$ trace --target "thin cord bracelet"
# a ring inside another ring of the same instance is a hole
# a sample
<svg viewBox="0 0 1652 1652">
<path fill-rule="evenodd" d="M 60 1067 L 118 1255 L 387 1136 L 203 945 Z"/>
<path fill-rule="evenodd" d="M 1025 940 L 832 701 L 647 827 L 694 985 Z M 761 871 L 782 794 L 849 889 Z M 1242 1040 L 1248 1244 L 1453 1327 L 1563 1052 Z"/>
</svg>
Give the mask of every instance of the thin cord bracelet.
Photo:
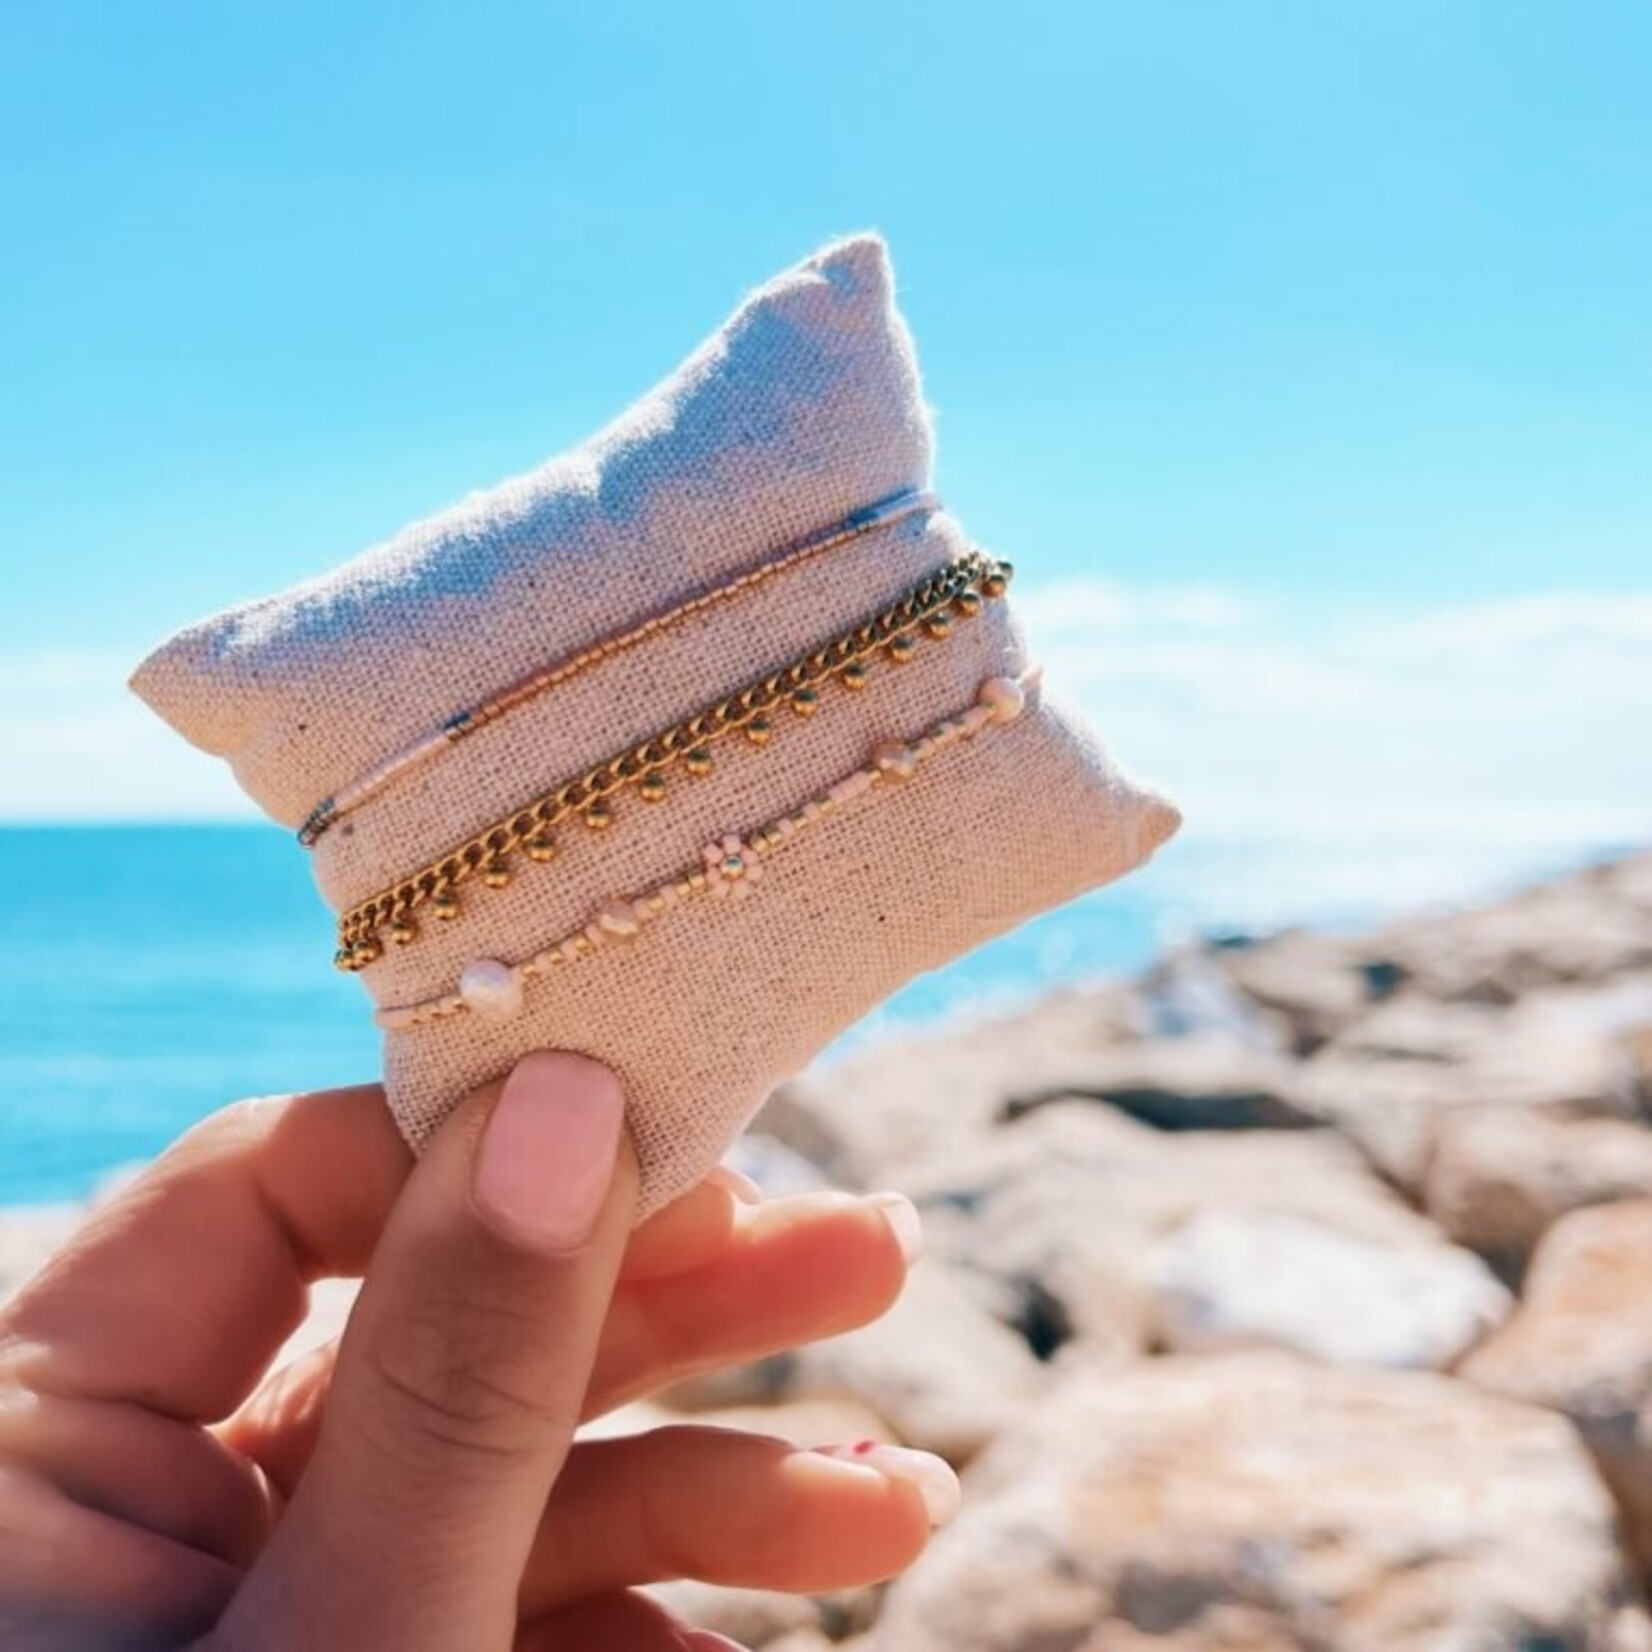
<svg viewBox="0 0 1652 1652">
<path fill-rule="evenodd" d="M 831 681 L 852 692 L 865 688 L 876 656 L 901 665 L 916 656 L 919 632 L 939 642 L 952 634 L 954 619 L 974 617 L 986 601 L 1003 595 L 1013 574 L 1011 564 L 971 550 L 941 566 L 892 605 L 797 660 L 545 792 L 341 915 L 334 961 L 342 971 L 360 971 L 383 957 L 385 936 L 400 947 L 418 938 L 417 916 L 426 906 L 441 921 L 460 915 L 459 888 L 474 879 L 495 890 L 508 885 L 516 873 L 518 853 L 537 864 L 555 859 L 561 850 L 554 829 L 575 814 L 591 829 L 604 830 L 614 822 L 613 797 L 631 787 L 648 804 L 664 799 L 666 771 L 679 762 L 691 777 L 703 777 L 713 769 L 712 744 L 738 731 L 753 745 L 766 746 L 777 730 L 767 713 L 785 705 L 798 718 L 812 717 L 822 703 L 820 690 Z"/>
<path fill-rule="evenodd" d="M 907 490 L 854 513 L 830 529 L 800 541 L 756 567 L 513 683 L 477 706 L 464 709 L 314 807 L 296 831 L 299 843 L 312 848 L 330 827 L 398 779 L 519 706 L 601 662 L 637 646 L 653 636 L 826 553 L 915 514 L 938 511 L 940 499 L 929 491 Z"/>
<path fill-rule="evenodd" d="M 631 941 L 646 927 L 676 907 L 704 895 L 741 900 L 748 898 L 762 879 L 764 861 L 825 818 L 877 787 L 906 780 L 940 751 L 1019 718 L 1042 672 L 1035 665 L 1018 676 L 985 680 L 969 708 L 941 720 L 913 739 L 880 742 L 864 763 L 797 808 L 743 835 L 726 834 L 705 847 L 698 863 L 642 895 L 605 901 L 585 924 L 514 966 L 492 958 L 475 959 L 462 970 L 456 991 L 421 1003 L 378 1010 L 373 1020 L 382 1030 L 403 1031 L 468 1012 L 491 1022 L 509 1021 L 522 1011 L 527 983 L 602 949 Z"/>
</svg>

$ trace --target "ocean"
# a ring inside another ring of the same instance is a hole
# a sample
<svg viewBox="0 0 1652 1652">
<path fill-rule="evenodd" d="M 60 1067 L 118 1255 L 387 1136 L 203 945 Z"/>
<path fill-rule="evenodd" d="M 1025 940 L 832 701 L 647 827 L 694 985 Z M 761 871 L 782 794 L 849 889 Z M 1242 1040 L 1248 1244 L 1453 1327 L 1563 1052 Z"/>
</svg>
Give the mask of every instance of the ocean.
<svg viewBox="0 0 1652 1652">
<path fill-rule="evenodd" d="M 5 899 L 0 902 L 0 1205 L 82 1198 L 113 1171 L 153 1155 L 190 1124 L 237 1097 L 351 1082 L 375 1076 L 378 1052 L 360 984 L 330 968 L 331 920 L 289 835 L 266 825 L 0 827 Z M 1188 832 L 1132 877 L 1038 919 L 911 985 L 843 1037 L 846 1045 L 882 1031 L 1020 1002 L 1053 985 L 1139 970 L 1167 945 L 1210 930 L 1263 929 L 1301 920 L 1335 928 L 1366 923 L 1398 907 L 1465 901 L 1614 846 L 1558 845 L 1497 860 L 1481 844 L 1397 843 L 1208 842 Z"/>
<path fill-rule="evenodd" d="M 378 1036 L 368 1021 L 361 984 L 331 969 L 331 921 L 310 880 L 305 860 L 285 833 L 258 825 L 0 827 L 6 898 L 0 904 L 0 1204 L 81 1198 L 113 1170 L 153 1155 L 190 1124 L 236 1097 L 351 1082 L 375 1076 Z M 980 1004 L 1010 1002 L 1059 981 L 1132 969 L 1144 963 L 1166 937 L 1166 900 L 1152 872 L 1038 919 L 949 968 L 915 982 L 852 1036 L 894 1023 L 927 1021 Z"/>
</svg>

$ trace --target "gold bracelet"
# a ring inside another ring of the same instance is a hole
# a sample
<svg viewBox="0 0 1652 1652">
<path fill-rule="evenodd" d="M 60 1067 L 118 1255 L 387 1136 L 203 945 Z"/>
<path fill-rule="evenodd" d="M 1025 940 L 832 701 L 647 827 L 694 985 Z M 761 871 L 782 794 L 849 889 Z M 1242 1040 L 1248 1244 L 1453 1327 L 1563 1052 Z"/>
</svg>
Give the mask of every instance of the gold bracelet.
<svg viewBox="0 0 1652 1652">
<path fill-rule="evenodd" d="M 403 776 L 511 711 L 594 666 L 751 589 L 857 539 L 921 513 L 939 510 L 939 499 L 928 491 L 909 489 L 856 512 L 825 532 L 810 536 L 759 565 L 599 641 L 502 689 L 485 701 L 450 716 L 444 722 L 315 805 L 296 831 L 301 846 L 312 847 L 331 826 Z"/>
<path fill-rule="evenodd" d="M 626 944 L 679 905 L 705 895 L 743 900 L 752 894 L 763 874 L 762 862 L 827 817 L 875 788 L 906 780 L 935 755 L 959 741 L 970 741 L 1019 718 L 1040 677 L 1036 666 L 1015 677 L 983 681 L 972 704 L 908 740 L 885 740 L 875 747 L 862 765 L 793 809 L 744 835 L 724 834 L 705 847 L 699 861 L 650 891 L 604 902 L 584 924 L 515 965 L 491 958 L 475 959 L 462 970 L 455 991 L 421 1002 L 378 1010 L 374 1022 L 388 1032 L 404 1031 L 469 1011 L 489 1022 L 507 1021 L 522 1013 L 527 983 L 609 947 Z"/>
<path fill-rule="evenodd" d="M 345 912 L 339 919 L 335 965 L 345 971 L 359 971 L 383 956 L 385 934 L 397 945 L 410 944 L 419 934 L 414 914 L 427 904 L 438 919 L 451 920 L 459 915 L 458 887 L 475 878 L 491 889 L 510 883 L 518 851 L 537 864 L 553 860 L 559 851 L 553 830 L 574 813 L 592 830 L 606 829 L 615 817 L 611 798 L 633 786 L 643 801 L 655 804 L 665 796 L 665 771 L 679 761 L 692 777 L 711 772 L 710 744 L 738 730 L 755 746 L 767 745 L 775 730 L 768 714 L 783 702 L 800 718 L 818 710 L 821 688 L 833 680 L 852 692 L 866 686 L 871 658 L 879 653 L 896 665 L 909 661 L 917 651 L 919 631 L 938 640 L 950 635 L 954 615 L 965 619 L 979 612 L 983 599 L 1002 596 L 1014 571 L 1010 564 L 973 550 L 941 566 L 894 604 L 801 658 L 535 798 L 400 881 Z"/>
</svg>

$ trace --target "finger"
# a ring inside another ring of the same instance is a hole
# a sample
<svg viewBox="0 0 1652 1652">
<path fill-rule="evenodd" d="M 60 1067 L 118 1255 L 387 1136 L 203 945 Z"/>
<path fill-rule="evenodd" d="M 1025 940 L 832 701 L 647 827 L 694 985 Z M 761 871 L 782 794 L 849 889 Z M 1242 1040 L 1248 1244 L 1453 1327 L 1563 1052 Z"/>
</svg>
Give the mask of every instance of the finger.
<svg viewBox="0 0 1652 1652">
<path fill-rule="evenodd" d="M 0 1458 L 12 1469 L 29 1469 L 78 1504 L 237 1565 L 246 1565 L 261 1547 L 274 1518 L 270 1484 L 241 1456 L 201 1428 L 128 1405 L 113 1405 L 17 1391 L 0 1408 Z"/>
<path fill-rule="evenodd" d="M 141 1637 L 144 1645 L 167 1644 L 205 1629 L 221 1612 L 241 1576 L 232 1566 L 192 1547 L 75 1503 L 55 1486 L 20 1469 L 0 1472 L 0 1632 L 26 1624 L 28 1633 L 0 1634 L 0 1644 L 17 1648 L 59 1645 L 80 1648 L 123 1644 L 122 1636 Z M 57 1641 L 49 1635 L 78 1622 L 88 1631 L 87 1639 Z"/>
<path fill-rule="evenodd" d="M 732 1185 L 716 1172 L 638 1226 L 632 1234 L 621 1269 L 621 1280 L 630 1281 L 673 1276 L 697 1267 L 715 1256 L 728 1240 L 746 1203 Z"/>
<path fill-rule="evenodd" d="M 198 1126 L 98 1214 L 0 1315 L 0 1341 L 9 1374 L 37 1391 L 94 1400 L 129 1401 L 188 1421 L 222 1418 L 244 1399 L 305 1312 L 307 1283 L 322 1274 L 348 1274 L 362 1270 L 412 1163 L 376 1086 L 240 1103 Z"/>
<path fill-rule="evenodd" d="M 655 1602 L 634 1593 L 598 1595 L 525 1625 L 516 1642 L 514 1652 L 745 1652 L 734 1641 L 682 1625 Z"/>
<path fill-rule="evenodd" d="M 869 1323 L 892 1305 L 919 1245 L 912 1206 L 883 1194 L 862 1198 L 838 1194 L 806 1194 L 744 1210 L 711 1262 L 664 1282 L 623 1282 L 611 1307 L 583 1411 L 584 1421 L 699 1371 L 742 1363 Z M 224 1432 L 233 1447 L 256 1461 L 284 1495 L 291 1495 L 315 1446 L 336 1350 L 331 1345 L 274 1377 Z"/>
<path fill-rule="evenodd" d="M 635 1436 L 581 1443 L 570 1456 L 539 1531 L 523 1583 L 522 1608 L 536 1614 L 587 1592 L 686 1577 L 729 1586 L 812 1593 L 864 1585 L 894 1576 L 918 1558 L 933 1529 L 954 1516 L 961 1498 L 956 1474 L 936 1456 L 870 1441 L 824 1450 L 803 1449 L 782 1439 L 711 1427 L 673 1426 Z"/>
<path fill-rule="evenodd" d="M 612 1072 L 576 1055 L 545 1053 L 524 1057 L 507 1080 L 471 1097 L 444 1126 L 414 1172 L 386 1227 L 340 1350 L 315 1453 L 281 1524 L 231 1612 L 231 1621 L 346 1638 L 371 1628 L 372 1644 L 412 1649 L 511 1643 L 516 1590 L 543 1508 L 569 1448 L 634 1211 L 637 1173 L 623 1135 L 623 1094 Z"/>
<path fill-rule="evenodd" d="M 92 1399 L 125 1400 L 192 1421 L 224 1418 L 246 1398 L 307 1309 L 306 1288 L 316 1277 L 360 1275 L 413 1163 L 376 1085 L 240 1102 L 198 1125 L 89 1221 L 0 1315 L 0 1346 L 8 1342 L 7 1373 L 39 1391 Z M 637 1268 L 648 1277 L 695 1264 L 730 1226 L 740 1190 L 734 1178 L 714 1171 L 711 1187 L 701 1186 L 636 1230 Z"/>
<path fill-rule="evenodd" d="M 672 1279 L 637 1283 L 617 1296 L 599 1351 L 587 1415 L 594 1415 L 700 1371 L 743 1362 L 855 1328 L 879 1317 L 897 1298 L 922 1244 L 918 1214 L 909 1201 L 893 1193 L 866 1197 L 819 1192 L 771 1201 L 748 1213 L 717 1257 L 705 1266 Z"/>
</svg>

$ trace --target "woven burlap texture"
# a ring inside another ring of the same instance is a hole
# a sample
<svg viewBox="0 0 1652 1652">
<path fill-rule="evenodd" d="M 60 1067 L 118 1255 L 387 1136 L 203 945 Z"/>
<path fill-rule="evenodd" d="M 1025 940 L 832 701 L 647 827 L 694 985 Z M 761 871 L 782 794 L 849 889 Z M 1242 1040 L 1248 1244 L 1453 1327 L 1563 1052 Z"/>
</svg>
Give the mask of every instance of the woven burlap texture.
<svg viewBox="0 0 1652 1652">
<path fill-rule="evenodd" d="M 247 792 L 286 826 L 383 758 L 514 680 L 752 566 L 872 504 L 929 482 L 932 438 L 916 367 L 881 240 L 863 235 L 831 246 L 758 290 L 682 368 L 589 442 L 532 473 L 470 498 L 316 581 L 230 610 L 178 634 L 138 667 L 132 686 L 193 743 L 230 761 Z M 642 1216 L 681 1192 L 714 1163 L 774 1085 L 901 984 L 1036 913 L 1131 870 L 1176 828 L 1174 808 L 1118 771 L 1084 726 L 1041 690 L 1021 720 L 939 755 L 908 783 L 880 787 L 774 855 L 749 901 L 692 901 L 617 945 L 528 985 L 525 1012 L 502 1025 L 469 1013 L 386 1037 L 385 1078 L 390 1105 L 407 1139 L 420 1146 L 461 1096 L 535 1047 L 575 1048 L 611 1064 L 623 1078 L 644 1179 Z M 909 518 L 835 550 L 555 687 L 395 782 L 330 829 L 312 851 L 319 887 L 335 909 L 355 904 L 553 785 L 806 652 L 878 611 L 967 545 L 957 523 L 943 513 Z M 1028 662 L 1009 604 L 994 603 L 905 666 L 878 662 L 859 695 L 831 685 L 811 720 L 780 713 L 771 746 L 723 741 L 705 779 L 674 771 L 659 805 L 620 793 L 613 827 L 599 834 L 569 821 L 555 863 L 525 867 L 504 890 L 466 886 L 461 916 L 388 953 L 361 977 L 378 1005 L 410 1004 L 446 993 L 472 958 L 519 961 L 580 924 L 607 898 L 637 894 L 698 862 L 703 845 L 774 819 L 863 762 L 873 746 L 967 707 L 984 677 L 1019 672 Z"/>
</svg>

